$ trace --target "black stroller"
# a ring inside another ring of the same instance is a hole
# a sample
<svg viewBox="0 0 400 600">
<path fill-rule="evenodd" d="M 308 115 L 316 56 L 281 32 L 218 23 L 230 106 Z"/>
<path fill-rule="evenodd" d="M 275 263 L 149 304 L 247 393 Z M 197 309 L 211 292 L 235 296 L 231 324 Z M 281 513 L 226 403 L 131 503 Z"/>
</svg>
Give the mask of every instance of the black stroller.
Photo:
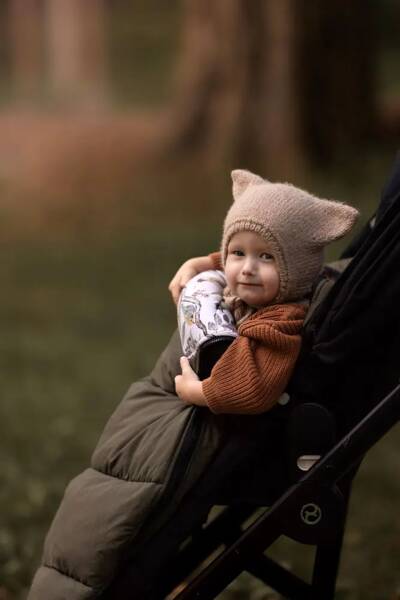
<svg viewBox="0 0 400 600">
<path fill-rule="evenodd" d="M 341 264 L 348 264 L 342 273 L 334 267 L 327 267 L 315 291 L 313 306 L 305 325 L 303 349 L 289 389 L 290 400 L 287 406 L 274 413 L 241 424 L 195 487 L 186 495 L 174 517 L 141 548 L 140 559 L 129 565 L 104 597 L 116 599 L 142 598 L 213 599 L 244 570 L 290 599 L 333 600 L 352 480 L 365 454 L 398 420 L 400 412 L 399 358 L 400 325 L 397 311 L 400 300 L 400 163 L 399 159 L 376 214 L 343 254 Z M 302 543 L 317 546 L 311 583 L 307 583 L 269 558 L 264 553 L 282 533 Z M 283 437 L 288 451 L 284 453 L 275 452 L 275 442 Z M 206 519 L 214 505 L 224 506 L 211 521 Z"/>
</svg>

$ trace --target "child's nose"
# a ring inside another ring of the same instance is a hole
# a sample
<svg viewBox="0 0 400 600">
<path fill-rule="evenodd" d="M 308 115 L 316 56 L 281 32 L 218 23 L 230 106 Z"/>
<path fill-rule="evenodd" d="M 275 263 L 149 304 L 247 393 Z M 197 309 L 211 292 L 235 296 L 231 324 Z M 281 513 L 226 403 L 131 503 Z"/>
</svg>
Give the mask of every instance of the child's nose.
<svg viewBox="0 0 400 600">
<path fill-rule="evenodd" d="M 244 262 L 242 270 L 243 274 L 252 274 L 254 271 L 254 262 L 249 256 Z"/>
</svg>

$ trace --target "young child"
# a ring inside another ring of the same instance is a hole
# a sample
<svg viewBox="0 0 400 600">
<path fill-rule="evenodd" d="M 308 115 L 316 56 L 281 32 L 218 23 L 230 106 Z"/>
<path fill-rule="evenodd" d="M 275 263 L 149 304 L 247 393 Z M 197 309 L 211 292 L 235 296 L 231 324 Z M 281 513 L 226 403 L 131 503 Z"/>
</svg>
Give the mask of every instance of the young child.
<svg viewBox="0 0 400 600">
<path fill-rule="evenodd" d="M 182 288 L 192 276 L 206 269 L 223 269 L 227 285 L 224 291 L 225 304 L 232 310 L 239 334 L 215 365 L 209 377 L 201 382 L 185 357 L 181 358 L 182 374 L 175 377 L 176 393 L 186 403 L 209 407 L 213 413 L 232 413 L 255 414 L 267 411 L 276 403 L 286 388 L 300 350 L 302 326 L 308 305 L 308 299 L 312 285 L 322 266 L 324 245 L 345 235 L 353 226 L 358 215 L 357 210 L 345 204 L 321 199 L 289 184 L 271 183 L 248 171 L 236 170 L 232 172 L 234 203 L 226 216 L 223 229 L 221 252 L 188 260 L 179 270 L 169 286 L 176 302 Z"/>
</svg>

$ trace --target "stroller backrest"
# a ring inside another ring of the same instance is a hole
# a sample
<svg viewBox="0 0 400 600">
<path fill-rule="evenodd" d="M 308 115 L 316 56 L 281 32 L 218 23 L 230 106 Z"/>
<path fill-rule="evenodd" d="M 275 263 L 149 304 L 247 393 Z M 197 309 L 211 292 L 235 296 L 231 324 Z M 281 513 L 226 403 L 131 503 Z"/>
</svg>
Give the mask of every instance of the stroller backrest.
<svg viewBox="0 0 400 600">
<path fill-rule="evenodd" d="M 400 373 L 398 354 L 400 339 L 400 321 L 397 308 L 400 303 L 400 191 L 390 187 L 390 196 L 384 196 L 372 226 L 369 222 L 353 247 L 353 256 L 347 267 L 335 282 L 331 283 L 329 291 L 316 306 L 305 326 L 303 349 L 292 380 L 291 390 L 298 402 L 316 402 L 327 406 L 337 416 L 339 431 L 344 432 L 368 411 L 380 397 L 391 389 L 397 383 Z M 350 259 L 348 251 L 345 256 Z"/>
</svg>

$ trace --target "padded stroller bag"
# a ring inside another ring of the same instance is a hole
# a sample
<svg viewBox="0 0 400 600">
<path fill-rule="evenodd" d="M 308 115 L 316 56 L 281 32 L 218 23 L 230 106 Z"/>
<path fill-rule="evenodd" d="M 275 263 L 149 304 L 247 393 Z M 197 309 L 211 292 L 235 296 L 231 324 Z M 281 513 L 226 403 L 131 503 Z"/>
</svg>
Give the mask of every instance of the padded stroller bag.
<svg viewBox="0 0 400 600">
<path fill-rule="evenodd" d="M 179 337 L 175 334 L 150 375 L 132 386 L 108 423 L 93 455 L 91 467 L 71 481 L 47 536 L 42 565 L 37 572 L 28 596 L 29 600 L 91 600 L 100 596 L 102 591 L 108 586 L 127 557 L 132 560 L 141 543 L 164 524 L 182 498 L 206 468 L 222 440 L 224 418 L 215 416 L 207 410 L 185 405 L 174 393 L 174 376 L 179 373 L 179 358 L 182 353 Z"/>
</svg>

